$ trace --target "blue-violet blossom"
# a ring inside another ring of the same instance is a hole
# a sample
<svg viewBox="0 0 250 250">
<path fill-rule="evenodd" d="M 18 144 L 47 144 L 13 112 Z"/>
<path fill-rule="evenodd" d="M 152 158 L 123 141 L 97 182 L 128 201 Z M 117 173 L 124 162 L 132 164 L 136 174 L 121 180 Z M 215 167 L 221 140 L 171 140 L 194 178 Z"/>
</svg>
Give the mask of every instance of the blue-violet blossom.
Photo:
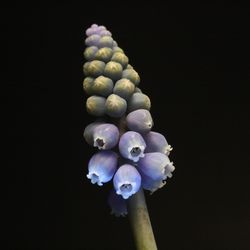
<svg viewBox="0 0 250 250">
<path fill-rule="evenodd" d="M 131 165 L 127 164 L 123 164 L 125 165 L 120 166 L 114 176 L 113 181 L 114 187 L 116 191 L 117 194 L 122 196 L 124 199 L 128 199 L 131 195 L 135 194 L 140 189 L 141 183 L 141 177 L 139 173 L 135 167 Z"/>
<path fill-rule="evenodd" d="M 119 150 L 121 154 L 123 157 L 134 161 L 135 162 L 136 162 L 140 159 L 138 158 L 144 157 L 144 151 L 146 147 L 146 144 L 143 138 L 139 133 L 132 131 L 128 131 L 121 136 L 119 143 Z"/>
<path fill-rule="evenodd" d="M 142 186 L 146 189 L 150 190 L 152 192 L 161 187 L 164 185 L 164 180 L 168 179 L 167 178 L 167 177 L 171 178 L 172 176 L 172 172 L 173 172 L 175 168 L 173 164 L 165 154 L 157 152 L 153 152 L 155 153 L 145 153 L 145 156 L 139 160 L 138 165 L 137 167 L 142 176 Z"/>
<path fill-rule="evenodd" d="M 94 146 L 94 147 L 98 147 L 98 149 L 110 149 L 116 146 L 118 142 L 119 138 L 119 132 L 118 128 L 114 125 L 109 123 L 105 123 L 95 127 L 93 134 Z"/>
<path fill-rule="evenodd" d="M 98 152 L 92 156 L 89 162 L 88 167 L 89 172 L 86 177 L 90 179 L 92 184 L 96 183 L 100 186 L 102 186 L 104 182 L 105 183 L 111 180 L 117 168 L 118 159 L 118 155 L 114 152 L 109 150 L 104 150 Z"/>
<path fill-rule="evenodd" d="M 172 148 L 168 143 L 165 137 L 161 134 L 157 132 L 151 131 L 150 132 L 144 135 L 143 137 L 145 141 L 147 146 L 145 151 L 146 153 L 151 152 L 160 152 L 167 155 L 167 157 L 172 149 Z"/>
<path fill-rule="evenodd" d="M 140 133 L 146 133 L 150 131 L 153 126 L 153 120 L 149 111 L 145 109 L 139 109 L 129 113 L 126 118 L 127 125 L 129 129 Z"/>
</svg>

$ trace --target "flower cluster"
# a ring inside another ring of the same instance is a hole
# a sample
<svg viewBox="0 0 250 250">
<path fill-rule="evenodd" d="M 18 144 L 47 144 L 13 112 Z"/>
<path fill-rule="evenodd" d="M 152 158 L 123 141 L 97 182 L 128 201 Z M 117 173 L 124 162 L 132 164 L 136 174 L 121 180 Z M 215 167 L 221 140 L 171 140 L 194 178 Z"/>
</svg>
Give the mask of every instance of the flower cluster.
<svg viewBox="0 0 250 250">
<path fill-rule="evenodd" d="M 94 184 L 101 186 L 106 183 L 112 180 L 114 189 L 111 192 L 108 201 L 114 215 L 125 215 L 127 212 L 125 200 L 137 192 L 141 187 L 152 192 L 162 187 L 166 182 L 167 177 L 172 177 L 172 173 L 175 169 L 168 156 L 172 149 L 163 135 L 157 132 L 152 131 L 153 123 L 152 117 L 150 113 L 151 103 L 149 97 L 141 91 L 138 87 L 140 80 L 139 74 L 134 70 L 124 52 L 113 39 L 111 33 L 103 26 L 93 25 L 85 31 L 87 36 L 85 43 L 87 47 L 84 52 L 84 56 L 87 62 L 83 65 L 83 70 L 86 77 L 83 82 L 83 89 L 89 97 L 86 102 L 86 108 L 88 113 L 96 117 L 102 117 L 102 121 L 98 120 L 93 122 L 86 127 L 84 131 L 84 137 L 87 143 L 99 150 L 93 155 L 89 161 L 87 178 Z M 116 121 L 120 119 L 125 125 L 125 131 L 120 131 Z"/>
</svg>

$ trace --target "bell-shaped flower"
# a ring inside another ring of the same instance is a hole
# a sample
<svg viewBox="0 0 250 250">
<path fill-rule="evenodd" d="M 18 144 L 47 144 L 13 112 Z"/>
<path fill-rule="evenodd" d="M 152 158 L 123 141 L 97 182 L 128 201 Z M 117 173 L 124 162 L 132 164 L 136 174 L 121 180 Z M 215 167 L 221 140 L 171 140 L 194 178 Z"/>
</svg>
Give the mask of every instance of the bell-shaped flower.
<svg viewBox="0 0 250 250">
<path fill-rule="evenodd" d="M 126 202 L 121 196 L 116 194 L 116 192 L 112 189 L 109 195 L 108 199 L 108 203 L 111 209 L 111 214 L 113 214 L 118 217 L 127 215 L 128 211 L 127 210 L 127 206 Z"/>
<path fill-rule="evenodd" d="M 167 157 L 172 149 L 172 148 L 168 143 L 165 137 L 161 134 L 157 132 L 151 131 L 150 132 L 144 135 L 143 137 L 145 141 L 147 146 L 145 151 L 146 153 L 151 152 L 159 152 L 167 155 Z"/>
<path fill-rule="evenodd" d="M 124 199 L 128 199 L 131 195 L 135 194 L 140 189 L 141 183 L 141 178 L 140 174 L 134 166 L 127 164 L 123 164 L 125 165 L 120 166 L 114 176 L 113 181 L 114 187 L 116 191 L 116 194 L 121 195 Z"/>
<path fill-rule="evenodd" d="M 144 157 L 145 158 L 140 159 L 138 163 L 138 171 L 141 173 L 142 177 L 142 184 L 144 188 L 149 190 L 153 192 L 157 189 L 161 187 L 165 184 L 164 182 L 167 178 L 167 177 L 171 178 L 172 176 L 172 172 L 173 172 L 175 168 L 173 164 L 165 154 L 157 152 L 153 152 L 155 153 L 146 153 Z"/>
<path fill-rule="evenodd" d="M 88 171 L 87 178 L 90 179 L 92 184 L 96 183 L 100 186 L 102 186 L 104 182 L 105 183 L 111 180 L 117 168 L 118 159 L 118 155 L 114 152 L 109 150 L 102 150 L 104 151 L 100 151 L 92 156 L 89 162 L 88 167 L 89 173 Z"/>
<path fill-rule="evenodd" d="M 114 125 L 110 123 L 106 123 L 100 125 L 95 128 L 93 133 L 94 147 L 98 147 L 98 149 L 106 149 L 104 150 L 110 149 L 116 146 L 119 140 L 119 132 L 118 128 Z"/>
<path fill-rule="evenodd" d="M 141 179 L 141 184 L 143 188 L 143 189 L 148 190 L 152 193 L 151 194 L 157 190 L 161 188 L 166 184 L 166 180 L 158 179 L 160 180 L 155 180 L 148 176 L 142 173 L 144 172 L 140 171 Z"/>
<path fill-rule="evenodd" d="M 104 123 L 105 122 L 93 122 L 91 123 L 85 127 L 84 131 L 83 136 L 85 140 L 89 145 L 93 146 L 94 143 L 93 136 L 94 129 L 98 126 Z"/>
<path fill-rule="evenodd" d="M 146 147 L 146 144 L 143 138 L 139 133 L 132 131 L 128 131 L 121 136 L 119 143 L 119 150 L 121 154 L 123 157 L 134 161 L 135 162 L 136 162 L 140 159 L 138 158 L 144 157 L 144 151 Z"/>
<path fill-rule="evenodd" d="M 136 132 L 144 134 L 149 132 L 153 126 L 153 120 L 151 115 L 149 111 L 145 109 L 138 109 L 134 111 L 133 111 L 128 114 L 126 118 L 127 126 L 130 130 L 136 131 Z"/>
</svg>

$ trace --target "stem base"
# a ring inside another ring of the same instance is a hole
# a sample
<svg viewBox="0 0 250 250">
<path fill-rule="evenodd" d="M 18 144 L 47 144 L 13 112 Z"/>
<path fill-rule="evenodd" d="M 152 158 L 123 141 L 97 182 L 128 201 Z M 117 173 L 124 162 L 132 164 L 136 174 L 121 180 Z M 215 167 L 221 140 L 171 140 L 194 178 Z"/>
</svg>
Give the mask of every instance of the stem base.
<svg viewBox="0 0 250 250">
<path fill-rule="evenodd" d="M 133 233 L 136 245 L 137 250 L 157 250 L 157 248 L 152 228 L 147 208 L 145 200 L 144 193 L 143 189 L 140 189 L 139 191 L 128 199 L 128 212 L 129 218 Z"/>
</svg>

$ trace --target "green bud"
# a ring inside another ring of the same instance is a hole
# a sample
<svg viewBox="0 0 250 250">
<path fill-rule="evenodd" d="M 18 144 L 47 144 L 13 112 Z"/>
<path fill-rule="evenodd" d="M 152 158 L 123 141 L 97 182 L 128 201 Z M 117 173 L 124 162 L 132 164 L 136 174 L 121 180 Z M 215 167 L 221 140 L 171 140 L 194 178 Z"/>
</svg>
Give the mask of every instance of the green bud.
<svg viewBox="0 0 250 250">
<path fill-rule="evenodd" d="M 106 110 L 106 114 L 110 116 L 111 117 L 117 117 L 115 118 L 121 117 L 125 114 L 127 107 L 127 105 L 126 100 L 125 100 L 119 96 L 115 94 L 111 94 L 107 99 L 105 104 Z"/>
<path fill-rule="evenodd" d="M 133 69 L 125 69 L 122 73 L 122 78 L 126 78 L 133 82 L 136 86 L 139 84 L 140 80 L 139 74 Z"/>
<path fill-rule="evenodd" d="M 118 95 L 123 98 L 127 100 L 134 92 L 135 86 L 129 79 L 121 78 L 123 79 L 118 80 L 115 84 L 113 91 L 114 94 Z"/>
<path fill-rule="evenodd" d="M 89 46 L 91 47 L 87 47 L 84 52 L 84 56 L 86 60 L 90 61 L 94 59 L 95 57 L 95 55 L 98 49 L 96 46 Z"/>
<path fill-rule="evenodd" d="M 88 113 L 94 116 L 103 116 L 105 113 L 105 106 L 106 98 L 99 96 L 97 96 L 93 95 L 88 98 L 86 102 L 86 108 Z"/>
<path fill-rule="evenodd" d="M 140 88 L 136 87 L 134 92 L 137 93 L 142 93 L 142 90 Z"/>
<path fill-rule="evenodd" d="M 86 77 L 83 81 L 83 88 L 86 94 L 89 95 L 93 94 L 92 87 L 93 86 L 94 78 L 88 77 Z"/>
<path fill-rule="evenodd" d="M 98 76 L 94 81 L 92 86 L 92 90 L 94 94 L 103 96 L 105 97 L 112 93 L 113 88 L 114 86 L 113 81 L 109 78 L 102 76 Z"/>
<path fill-rule="evenodd" d="M 114 81 L 115 81 L 121 78 L 122 74 L 122 71 L 123 69 L 121 64 L 116 62 L 111 61 L 107 63 L 104 70 L 103 74 L 109 78 L 110 78 Z"/>
<path fill-rule="evenodd" d="M 87 76 L 88 72 L 88 70 L 89 62 L 85 62 L 87 63 L 84 63 L 83 68 L 84 75 Z"/>
<path fill-rule="evenodd" d="M 111 60 L 119 63 L 123 66 L 124 69 L 127 65 L 129 60 L 128 61 L 128 57 L 123 53 L 121 52 L 115 52 L 112 57 Z"/>
<path fill-rule="evenodd" d="M 151 102 L 148 96 L 142 93 L 134 93 L 131 97 L 128 102 L 128 111 L 130 112 L 139 109 L 145 109 L 150 110 L 151 106 Z"/>
<path fill-rule="evenodd" d="M 113 38 L 110 36 L 104 36 L 100 38 L 99 43 L 99 48 L 106 47 L 113 48 Z"/>
<path fill-rule="evenodd" d="M 105 63 L 101 61 L 97 60 L 92 60 L 94 61 L 89 62 L 85 71 L 85 74 L 86 76 L 97 77 L 103 74 L 104 69 L 105 67 Z"/>
<path fill-rule="evenodd" d="M 113 50 L 111 48 L 105 47 L 100 49 L 96 52 L 95 57 L 95 59 L 105 62 L 109 62 L 113 54 Z"/>
<path fill-rule="evenodd" d="M 124 53 L 123 49 L 119 48 L 121 47 L 116 46 L 114 47 L 113 48 L 113 52 L 116 53 L 114 52 L 119 52 Z"/>
<path fill-rule="evenodd" d="M 128 64 L 126 68 L 127 69 L 133 69 L 133 66 L 129 64 Z"/>
</svg>

